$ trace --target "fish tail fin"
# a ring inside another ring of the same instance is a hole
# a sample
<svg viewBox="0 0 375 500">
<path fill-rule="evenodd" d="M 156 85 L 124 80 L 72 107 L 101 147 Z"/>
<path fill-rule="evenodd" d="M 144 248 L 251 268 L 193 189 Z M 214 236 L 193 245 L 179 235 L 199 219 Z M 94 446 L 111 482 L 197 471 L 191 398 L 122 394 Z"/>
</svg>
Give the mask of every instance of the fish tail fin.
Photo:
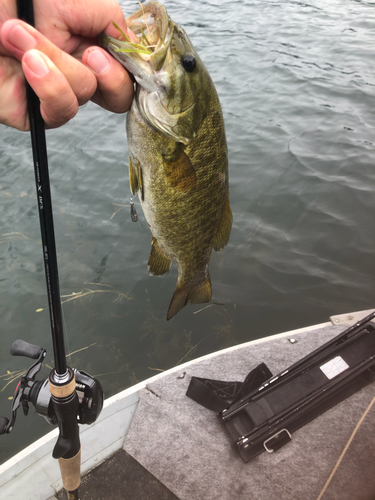
<svg viewBox="0 0 375 500">
<path fill-rule="evenodd" d="M 210 276 L 208 273 L 207 276 L 200 284 L 191 287 L 181 286 L 177 285 L 168 310 L 167 316 L 167 320 L 171 319 L 178 312 L 188 303 L 192 303 L 196 304 L 199 303 L 208 302 L 211 300 L 212 292 Z"/>
</svg>

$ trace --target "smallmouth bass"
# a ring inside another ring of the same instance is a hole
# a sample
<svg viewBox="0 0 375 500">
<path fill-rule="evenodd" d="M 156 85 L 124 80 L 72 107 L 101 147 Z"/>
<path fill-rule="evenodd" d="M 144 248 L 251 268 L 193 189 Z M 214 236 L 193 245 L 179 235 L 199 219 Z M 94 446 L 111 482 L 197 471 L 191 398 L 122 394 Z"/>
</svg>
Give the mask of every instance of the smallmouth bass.
<svg viewBox="0 0 375 500">
<path fill-rule="evenodd" d="M 156 1 L 145 5 L 126 20 L 129 29 L 137 35 L 139 42 L 133 43 L 123 32 L 119 40 L 102 33 L 100 41 L 102 46 L 133 75 L 136 83 L 136 91 L 130 110 L 127 115 L 127 136 L 129 151 L 129 178 L 132 194 L 138 193 L 143 211 L 152 233 L 152 244 L 148 267 L 150 275 L 159 276 L 167 273 L 174 259 L 178 265 L 178 282 L 167 313 L 167 321 L 188 303 L 200 303 L 210 301 L 212 294 L 211 283 L 208 267 L 212 249 L 218 251 L 225 247 L 229 239 L 232 225 L 232 214 L 229 201 L 227 148 L 223 118 L 220 103 L 212 80 L 184 30 L 170 19 L 164 7 Z"/>
</svg>

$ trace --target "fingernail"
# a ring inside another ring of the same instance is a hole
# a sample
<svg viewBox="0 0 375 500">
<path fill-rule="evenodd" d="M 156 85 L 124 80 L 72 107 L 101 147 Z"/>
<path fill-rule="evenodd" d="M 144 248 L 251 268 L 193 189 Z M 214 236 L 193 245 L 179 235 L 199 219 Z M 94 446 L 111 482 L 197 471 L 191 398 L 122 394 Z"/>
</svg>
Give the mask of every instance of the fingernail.
<svg viewBox="0 0 375 500">
<path fill-rule="evenodd" d="M 39 52 L 35 50 L 31 50 L 26 53 L 23 59 L 24 64 L 26 64 L 30 70 L 40 77 L 44 75 L 49 72 L 49 68 L 42 57 Z"/>
<path fill-rule="evenodd" d="M 9 33 L 8 38 L 10 43 L 18 49 L 24 52 L 31 49 L 35 47 L 37 42 L 35 38 L 25 29 L 21 25 L 16 25 Z"/>
<path fill-rule="evenodd" d="M 89 53 L 89 54 L 87 58 L 87 63 L 89 66 L 95 73 L 100 74 L 105 72 L 108 68 L 110 64 L 110 62 L 109 57 L 100 50 L 94 50 Z"/>
</svg>

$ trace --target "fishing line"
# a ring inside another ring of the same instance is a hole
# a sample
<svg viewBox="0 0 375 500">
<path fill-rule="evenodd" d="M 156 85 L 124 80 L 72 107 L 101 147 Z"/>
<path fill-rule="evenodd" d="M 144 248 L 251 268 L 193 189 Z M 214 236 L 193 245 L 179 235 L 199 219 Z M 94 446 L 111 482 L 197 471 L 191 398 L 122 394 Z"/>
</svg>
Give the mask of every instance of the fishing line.
<svg viewBox="0 0 375 500">
<path fill-rule="evenodd" d="M 366 409 L 353 431 L 339 458 L 336 463 L 327 481 L 317 499 L 317 500 L 321 500 L 321 499 L 328 487 L 341 462 L 345 455 L 358 430 L 366 416 L 374 404 L 375 402 L 375 396 Z"/>
<path fill-rule="evenodd" d="M 61 304 L 62 321 L 63 329 L 63 333 L 67 349 L 67 353 L 66 356 L 67 360 L 69 357 L 69 365 L 71 366 L 72 361 L 71 356 L 71 351 L 69 341 L 68 332 L 65 315 L 64 309 L 62 303 Z"/>
</svg>

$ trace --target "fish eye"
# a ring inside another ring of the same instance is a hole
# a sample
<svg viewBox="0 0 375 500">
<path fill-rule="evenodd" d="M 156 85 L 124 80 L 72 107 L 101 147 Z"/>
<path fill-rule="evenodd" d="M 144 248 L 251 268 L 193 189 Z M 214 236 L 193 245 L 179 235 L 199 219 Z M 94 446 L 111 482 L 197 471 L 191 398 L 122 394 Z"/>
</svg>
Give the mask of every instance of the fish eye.
<svg viewBox="0 0 375 500">
<path fill-rule="evenodd" d="M 194 56 L 190 53 L 186 53 L 182 58 L 182 64 L 184 68 L 187 72 L 193 72 L 196 67 L 196 60 Z"/>
</svg>

